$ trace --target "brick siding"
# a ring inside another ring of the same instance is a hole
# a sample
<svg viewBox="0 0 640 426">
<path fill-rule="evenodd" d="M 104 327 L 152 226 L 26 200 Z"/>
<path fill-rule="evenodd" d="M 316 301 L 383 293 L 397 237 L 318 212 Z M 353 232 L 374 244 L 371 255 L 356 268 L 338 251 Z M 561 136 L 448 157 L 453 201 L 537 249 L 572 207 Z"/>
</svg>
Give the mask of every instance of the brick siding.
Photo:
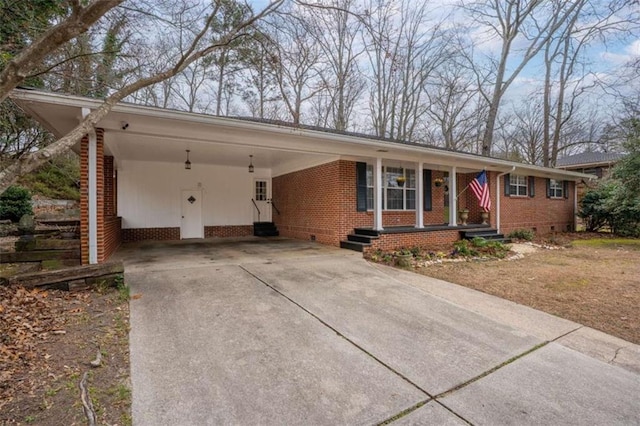
<svg viewBox="0 0 640 426">
<path fill-rule="evenodd" d="M 282 236 L 293 238 L 307 240 L 314 236 L 316 241 L 336 246 L 358 227 L 373 227 L 373 211 L 358 212 L 356 208 L 356 162 L 340 160 L 311 168 L 277 177 L 273 179 L 273 199 L 282 214 L 274 218 Z M 424 212 L 424 224 L 444 224 L 444 187 L 432 187 L 433 210 Z M 416 211 L 383 211 L 383 226 L 415 226 Z M 445 173 L 434 171 L 431 179 L 442 178 Z"/>
<path fill-rule="evenodd" d="M 100 260 L 101 262 L 107 260 L 118 248 L 122 242 L 122 232 L 121 223 L 122 221 L 120 217 L 113 216 L 109 218 L 105 218 L 105 237 L 103 242 L 104 248 L 104 257 Z"/>
<path fill-rule="evenodd" d="M 358 227 L 373 227 L 373 212 L 358 212 L 356 208 L 356 162 L 340 160 L 273 178 L 273 198 L 281 213 L 275 221 L 283 236 L 305 240 L 315 237 L 315 241 L 336 246 Z M 546 199 L 546 179 L 536 177 L 536 196 L 532 198 L 506 197 L 502 194 L 496 194 L 497 172 L 488 172 L 488 180 L 492 203 L 492 208 L 489 216 L 490 226 L 496 227 L 495 213 L 497 197 L 501 195 L 502 227 L 505 232 L 520 228 L 535 228 L 539 234 L 570 229 L 573 223 L 573 186 L 571 182 L 569 199 Z M 373 250 L 380 248 L 389 249 L 412 246 L 439 246 L 459 240 L 459 230 L 436 231 L 394 234 L 384 234 L 368 249 Z M 469 224 L 482 222 L 482 211 L 475 196 L 468 186 L 478 172 L 457 175 L 458 209 L 469 208 Z M 444 186 L 438 187 L 432 186 L 432 210 L 424 212 L 424 225 L 445 223 Z M 383 227 L 415 225 L 415 211 L 383 211 Z M 444 172 L 432 171 L 432 180 L 444 177 Z"/>
<path fill-rule="evenodd" d="M 535 197 L 528 197 L 505 196 L 501 184 L 501 231 L 506 234 L 517 229 L 533 229 L 537 234 L 544 235 L 554 232 L 561 232 L 574 229 L 574 194 L 575 186 L 574 182 L 569 182 L 568 198 L 546 198 L 546 178 L 535 178 Z"/>
<path fill-rule="evenodd" d="M 279 230 L 281 236 L 303 240 L 310 240 L 314 235 L 316 241 L 325 244 L 338 246 L 344 229 L 346 225 L 341 217 L 343 206 L 351 203 L 355 210 L 355 189 L 351 195 L 343 186 L 344 181 L 343 175 L 346 164 L 352 164 L 354 169 L 354 186 L 355 184 L 355 163 L 339 161 L 329 163 L 276 177 L 272 181 L 272 189 L 273 199 L 281 214 L 276 214 L 273 219 Z"/>
</svg>

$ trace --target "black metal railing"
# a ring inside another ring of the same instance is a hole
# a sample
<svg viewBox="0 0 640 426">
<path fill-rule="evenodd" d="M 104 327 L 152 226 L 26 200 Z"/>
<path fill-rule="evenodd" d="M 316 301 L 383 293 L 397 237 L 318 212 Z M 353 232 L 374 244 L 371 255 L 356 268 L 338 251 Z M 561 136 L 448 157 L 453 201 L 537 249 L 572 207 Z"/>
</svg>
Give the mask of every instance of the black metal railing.
<svg viewBox="0 0 640 426">
<path fill-rule="evenodd" d="M 258 216 L 258 222 L 260 222 L 260 217 L 261 213 L 260 210 L 257 205 L 254 199 L 252 198 L 251 200 L 257 212 Z"/>
<path fill-rule="evenodd" d="M 272 199 L 268 201 L 271 203 L 271 204 L 273 208 L 277 213 L 279 215 L 281 214 L 279 210 L 275 204 Z"/>
</svg>

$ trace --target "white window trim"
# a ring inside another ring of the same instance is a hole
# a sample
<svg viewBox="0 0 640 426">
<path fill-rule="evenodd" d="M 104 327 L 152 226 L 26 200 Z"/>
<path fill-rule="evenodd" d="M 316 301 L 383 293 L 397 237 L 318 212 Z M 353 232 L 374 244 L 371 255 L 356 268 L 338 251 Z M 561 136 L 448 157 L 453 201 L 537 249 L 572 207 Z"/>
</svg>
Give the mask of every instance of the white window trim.
<svg viewBox="0 0 640 426">
<path fill-rule="evenodd" d="M 407 191 L 412 191 L 416 192 L 414 199 L 414 203 L 418 203 L 417 196 L 417 180 L 419 177 L 414 169 L 407 168 L 402 166 L 382 166 L 382 175 L 383 177 L 382 182 L 383 202 L 382 211 L 397 212 L 415 211 L 417 208 L 407 208 Z M 402 175 L 406 178 L 405 185 L 401 187 L 389 186 L 386 177 L 387 171 L 387 167 L 399 169 L 402 169 Z M 401 189 L 403 192 L 403 209 L 393 209 L 387 208 L 388 197 L 387 192 L 388 189 L 395 189 L 393 190 Z M 407 170 L 413 170 L 415 175 L 415 186 L 412 188 L 408 187 L 409 180 L 407 174 Z M 373 172 L 373 165 L 367 163 L 367 175 Z M 369 184 L 367 179 L 367 191 L 373 190 L 374 186 Z M 367 211 L 374 211 L 374 207 L 367 206 Z M 369 196 L 367 202 L 369 205 Z"/>
<path fill-rule="evenodd" d="M 527 197 L 529 194 L 528 177 L 524 175 L 519 175 L 511 174 L 509 181 L 509 196 L 514 197 Z M 516 183 L 514 185 L 513 180 L 515 178 L 523 178 L 525 182 L 522 184 L 516 179 Z M 524 194 L 518 193 L 521 192 L 517 190 L 517 188 L 524 188 Z M 513 193 L 513 187 L 516 187 L 516 193 Z"/>
<path fill-rule="evenodd" d="M 550 179 L 549 185 L 550 189 L 550 198 L 555 199 L 564 199 L 564 182 L 553 179 Z M 559 193 L 561 195 L 556 195 Z"/>
</svg>

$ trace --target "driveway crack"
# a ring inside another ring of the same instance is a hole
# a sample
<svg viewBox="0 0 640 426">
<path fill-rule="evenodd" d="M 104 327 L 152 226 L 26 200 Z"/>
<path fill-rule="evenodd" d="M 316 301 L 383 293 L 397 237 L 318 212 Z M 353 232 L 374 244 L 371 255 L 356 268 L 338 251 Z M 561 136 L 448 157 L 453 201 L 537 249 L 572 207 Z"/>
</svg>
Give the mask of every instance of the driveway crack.
<svg viewBox="0 0 640 426">
<path fill-rule="evenodd" d="M 485 377 L 510 364 L 544 347 L 551 342 L 545 341 L 520 354 L 517 355 L 486 371 L 476 376 L 469 380 L 454 387 L 435 396 L 434 399 L 439 399 L 468 386 L 473 383 Z"/>
<path fill-rule="evenodd" d="M 286 299 L 319 322 L 340 337 L 345 340 L 372 359 L 390 371 L 397 376 L 429 397 L 423 402 L 425 403 L 434 398 L 434 396 L 404 375 L 368 351 L 363 347 L 340 332 L 340 331 L 311 311 L 285 294 L 281 291 L 241 265 L 239 265 L 240 268 L 264 285 Z M 421 406 L 420 404 L 419 406 L 409 410 L 413 411 Z"/>
</svg>

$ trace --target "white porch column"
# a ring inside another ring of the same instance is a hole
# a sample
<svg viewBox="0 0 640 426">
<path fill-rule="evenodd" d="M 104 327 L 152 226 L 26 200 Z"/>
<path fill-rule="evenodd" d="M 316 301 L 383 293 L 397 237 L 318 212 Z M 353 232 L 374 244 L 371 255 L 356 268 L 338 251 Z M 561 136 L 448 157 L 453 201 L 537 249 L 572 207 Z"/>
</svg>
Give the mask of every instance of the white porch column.
<svg viewBox="0 0 640 426">
<path fill-rule="evenodd" d="M 416 228 L 420 229 L 424 228 L 424 187 L 423 174 L 424 162 L 417 162 L 416 179 Z"/>
<path fill-rule="evenodd" d="M 452 166 L 449 171 L 449 226 L 457 226 L 457 170 L 456 166 Z"/>
<path fill-rule="evenodd" d="M 88 134 L 89 145 L 88 146 L 88 228 L 89 258 L 89 264 L 98 264 L 97 235 L 97 137 L 93 128 Z M 86 117 L 91 111 L 87 108 L 82 108 L 82 118 Z"/>
<path fill-rule="evenodd" d="M 382 192 L 383 188 L 382 183 L 382 158 L 377 157 L 374 169 L 374 213 L 374 230 L 383 230 L 382 221 Z"/>
</svg>

